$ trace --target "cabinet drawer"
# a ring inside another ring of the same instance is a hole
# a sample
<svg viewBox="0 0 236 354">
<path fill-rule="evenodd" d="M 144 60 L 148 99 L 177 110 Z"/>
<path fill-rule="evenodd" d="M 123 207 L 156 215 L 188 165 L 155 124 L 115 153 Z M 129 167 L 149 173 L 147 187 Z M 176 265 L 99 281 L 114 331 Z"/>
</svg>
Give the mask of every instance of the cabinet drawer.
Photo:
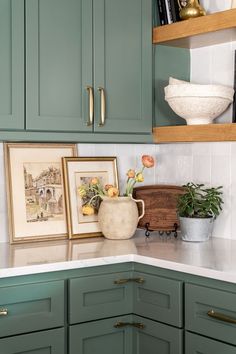
<svg viewBox="0 0 236 354">
<path fill-rule="evenodd" d="M 39 354 L 65 354 L 65 338 L 64 329 L 60 328 L 60 329 L 38 332 L 30 334 L 15 336 L 3 339 L 0 339 L 0 353 L 3 354 L 32 354 L 30 353 Z"/>
<path fill-rule="evenodd" d="M 132 312 L 132 294 L 133 282 L 131 281 L 124 282 L 120 284 L 116 284 L 115 282 L 120 279 L 127 280 L 132 278 L 131 272 L 123 272 L 125 273 L 98 275 L 94 276 L 77 278 L 69 280 L 69 320 L 70 324 L 82 322 L 124 314 Z"/>
<path fill-rule="evenodd" d="M 183 348 L 182 344 L 183 340 L 183 331 L 179 329 L 150 320 L 134 315 L 129 315 L 125 316 L 122 316 L 70 326 L 69 332 L 70 354 L 76 354 L 80 353 L 87 354 L 128 354 L 132 353 L 139 354 L 154 354 L 158 353 L 165 354 L 183 354 Z"/>
<path fill-rule="evenodd" d="M 236 293 L 210 288 L 190 284 L 186 284 L 186 292 L 185 296 L 186 300 L 186 306 L 185 310 L 186 318 L 186 329 L 220 340 L 234 344 L 236 344 Z M 208 315 L 208 311 L 214 311 L 218 318 L 215 318 Z M 232 319 L 235 323 L 226 322 L 226 317 Z M 220 319 L 221 315 L 226 316 Z"/>
<path fill-rule="evenodd" d="M 235 354 L 236 352 L 236 348 L 233 346 L 203 337 L 202 336 L 190 333 L 187 332 L 185 337 L 186 341 L 185 350 L 187 354 Z"/>
<path fill-rule="evenodd" d="M 0 288 L 0 310 L 2 314 L 0 316 L 0 337 L 10 336 L 16 334 L 31 332 L 43 329 L 62 326 L 64 325 L 64 281 L 54 281 L 54 282 L 27 284 Z"/>
<path fill-rule="evenodd" d="M 182 292 L 183 294 L 183 284 L 179 281 L 166 278 L 159 277 L 155 275 L 146 274 L 140 273 L 135 273 L 135 277 L 139 277 L 143 278 L 143 284 L 136 283 L 134 293 L 135 291 L 134 302 L 134 313 L 143 316 L 165 323 L 173 325 L 178 327 L 182 327 L 183 299 Z"/>
</svg>

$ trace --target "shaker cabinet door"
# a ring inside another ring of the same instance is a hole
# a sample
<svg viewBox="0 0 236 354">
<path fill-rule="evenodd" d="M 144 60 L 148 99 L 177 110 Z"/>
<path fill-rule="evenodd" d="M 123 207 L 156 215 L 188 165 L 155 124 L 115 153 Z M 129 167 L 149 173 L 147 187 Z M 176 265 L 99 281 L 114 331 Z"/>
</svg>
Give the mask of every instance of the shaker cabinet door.
<svg viewBox="0 0 236 354">
<path fill-rule="evenodd" d="M 152 123 L 152 0 L 96 0 L 94 3 L 94 76 L 95 110 L 95 124 L 94 128 L 96 132 L 148 133 L 151 133 Z"/>
<path fill-rule="evenodd" d="M 89 97 L 87 87 L 92 85 L 92 0 L 26 0 L 26 129 L 46 131 L 91 131 L 92 129 L 87 123 L 89 116 Z"/>
<path fill-rule="evenodd" d="M 0 56 L 0 129 L 16 129 L 14 130 L 24 129 L 24 0 L 0 0 L 0 45 L 1 49 Z"/>
</svg>

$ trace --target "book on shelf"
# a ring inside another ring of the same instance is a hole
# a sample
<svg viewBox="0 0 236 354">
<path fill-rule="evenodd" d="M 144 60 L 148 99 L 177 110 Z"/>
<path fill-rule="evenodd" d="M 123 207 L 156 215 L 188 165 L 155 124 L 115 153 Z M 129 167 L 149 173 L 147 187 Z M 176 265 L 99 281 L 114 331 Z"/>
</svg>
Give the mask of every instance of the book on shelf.
<svg viewBox="0 0 236 354">
<path fill-rule="evenodd" d="M 167 12 L 166 9 L 165 0 L 157 0 L 157 8 L 159 16 L 160 21 L 160 25 L 164 25 L 168 24 Z"/>
<path fill-rule="evenodd" d="M 160 21 L 160 25 L 164 25 L 179 21 L 180 19 L 179 15 L 179 11 L 178 0 L 157 0 L 157 9 L 159 16 Z"/>
<path fill-rule="evenodd" d="M 180 17 L 179 13 L 180 11 L 178 3 L 178 0 L 169 0 L 170 2 L 170 7 L 172 15 L 173 22 L 177 22 L 180 21 Z"/>
</svg>

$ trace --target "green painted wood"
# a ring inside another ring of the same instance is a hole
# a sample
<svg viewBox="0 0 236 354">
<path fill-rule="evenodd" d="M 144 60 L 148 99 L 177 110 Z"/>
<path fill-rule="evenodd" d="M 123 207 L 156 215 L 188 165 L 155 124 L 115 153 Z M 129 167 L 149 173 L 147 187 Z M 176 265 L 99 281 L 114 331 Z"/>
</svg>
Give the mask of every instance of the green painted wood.
<svg viewBox="0 0 236 354">
<path fill-rule="evenodd" d="M 152 134 L 115 134 L 111 133 L 107 134 L 97 133 L 85 133 L 63 132 L 51 132 L 43 131 L 45 132 L 25 131 L 0 131 L 0 141 L 12 141 L 47 142 L 76 142 L 80 143 L 84 142 L 89 143 L 104 143 L 102 144 L 111 143 L 153 143 L 153 139 Z"/>
<path fill-rule="evenodd" d="M 236 352 L 236 348 L 230 345 L 209 339 L 210 338 L 205 338 L 201 336 L 186 332 L 186 337 L 185 352 L 188 354 L 235 354 Z"/>
<path fill-rule="evenodd" d="M 92 131 L 92 127 L 86 125 L 88 117 L 88 94 L 86 88 L 87 85 L 93 86 L 92 71 L 92 0 L 26 0 L 26 128 L 34 130 L 51 131 Z"/>
<path fill-rule="evenodd" d="M 154 274 L 151 274 L 135 272 L 133 277 L 141 277 L 144 279 L 144 283 L 142 284 L 135 283 L 134 296 L 134 313 L 143 316 L 165 323 L 173 325 L 179 327 L 183 326 L 183 282 L 171 279 L 159 277 Z"/>
<path fill-rule="evenodd" d="M 30 334 L 11 337 L 3 339 L 0 339 L 0 350 L 1 354 L 67 354 L 65 347 L 65 336 L 64 329 L 62 328 L 48 331 L 44 331 Z"/>
<path fill-rule="evenodd" d="M 207 314 L 208 311 L 213 310 L 236 319 L 236 292 L 231 292 L 220 290 L 214 288 L 204 287 L 192 284 L 185 284 L 185 313 L 186 329 L 223 341 L 234 344 L 236 345 L 236 339 L 235 335 L 236 331 L 236 324 L 232 324 L 219 320 L 211 318 Z"/>
<path fill-rule="evenodd" d="M 133 353 L 132 348 L 132 327 L 115 328 L 114 325 L 118 322 L 132 322 L 132 316 L 116 317 L 109 319 L 91 322 L 78 325 L 70 326 L 69 331 L 69 354 L 129 354 Z"/>
<path fill-rule="evenodd" d="M 8 313 L 6 316 L 0 316 L 0 337 L 29 332 L 56 327 L 63 326 L 64 324 L 64 281 L 55 281 L 56 282 L 26 284 L 6 287 L 0 287 L 0 308 L 7 309 Z"/>
<path fill-rule="evenodd" d="M 151 133 L 152 125 L 152 0 L 95 0 L 94 5 L 94 78 L 95 102 L 95 124 L 94 128 L 96 132 L 148 133 Z M 99 127 L 100 117 L 100 96 L 99 87 L 105 88 L 106 104 L 106 121 L 104 126 Z"/>
<path fill-rule="evenodd" d="M 0 5 L 0 44 L 1 50 L 0 73 L 0 129 L 24 129 L 24 0 L 1 0 Z"/>
<path fill-rule="evenodd" d="M 133 311 L 133 283 L 129 282 L 124 284 L 115 284 L 114 282 L 119 279 L 128 279 L 132 278 L 132 272 L 127 272 L 123 273 L 116 273 L 101 275 L 83 277 L 69 280 L 69 323 L 77 323 L 109 317 L 130 313 Z"/>
<path fill-rule="evenodd" d="M 165 100 L 164 95 L 164 87 L 168 85 L 168 81 L 170 76 L 179 79 L 189 81 L 190 79 L 190 51 L 187 49 L 177 48 L 165 46 L 158 46 L 160 45 L 154 47 L 154 64 L 155 68 L 154 79 L 154 93 L 155 113 L 154 126 L 179 125 L 187 124 L 185 120 L 176 115 Z"/>
<path fill-rule="evenodd" d="M 132 353 L 137 354 L 158 354 L 156 353 L 165 354 L 183 354 L 183 330 L 172 327 L 137 316 L 133 316 L 133 321 L 141 323 L 144 325 L 144 329 L 138 329 L 134 328 L 133 334 L 134 338 L 133 340 L 134 344 Z M 190 354 L 187 351 L 186 354 Z"/>
</svg>

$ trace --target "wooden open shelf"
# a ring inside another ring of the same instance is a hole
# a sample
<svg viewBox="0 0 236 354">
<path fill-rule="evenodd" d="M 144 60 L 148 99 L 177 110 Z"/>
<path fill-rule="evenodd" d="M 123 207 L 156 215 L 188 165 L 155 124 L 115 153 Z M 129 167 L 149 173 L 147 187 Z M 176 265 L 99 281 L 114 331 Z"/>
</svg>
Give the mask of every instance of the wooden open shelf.
<svg viewBox="0 0 236 354">
<path fill-rule="evenodd" d="M 217 124 L 195 125 L 173 126 L 157 127 L 153 128 L 153 137 L 154 143 L 164 143 L 187 142 L 209 142 L 232 141 L 236 141 L 236 124 L 232 123 L 226 124 Z"/>
<path fill-rule="evenodd" d="M 195 48 L 228 42 L 236 40 L 236 9 L 233 9 L 216 13 L 196 18 L 178 22 L 172 24 L 156 27 L 153 30 L 153 44 L 159 44 L 187 48 Z"/>
</svg>

